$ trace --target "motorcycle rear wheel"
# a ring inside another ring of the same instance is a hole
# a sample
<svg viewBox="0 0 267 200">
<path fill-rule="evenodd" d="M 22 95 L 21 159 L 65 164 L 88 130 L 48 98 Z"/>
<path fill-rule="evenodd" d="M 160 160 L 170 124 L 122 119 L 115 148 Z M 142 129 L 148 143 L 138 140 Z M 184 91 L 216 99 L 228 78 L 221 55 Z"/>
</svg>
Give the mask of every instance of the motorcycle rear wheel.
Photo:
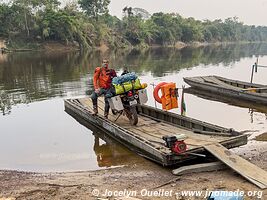
<svg viewBox="0 0 267 200">
<path fill-rule="evenodd" d="M 138 122 L 138 116 L 137 111 L 135 105 L 134 107 L 130 107 L 130 108 L 126 110 L 126 115 L 129 120 L 131 124 L 132 125 L 136 125 Z"/>
</svg>

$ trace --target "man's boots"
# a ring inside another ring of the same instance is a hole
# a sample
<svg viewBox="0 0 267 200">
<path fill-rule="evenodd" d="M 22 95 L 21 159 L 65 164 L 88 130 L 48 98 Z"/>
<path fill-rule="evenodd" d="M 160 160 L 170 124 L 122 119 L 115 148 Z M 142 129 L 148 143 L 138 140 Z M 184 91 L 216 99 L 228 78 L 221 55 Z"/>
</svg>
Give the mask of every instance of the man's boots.
<svg viewBox="0 0 267 200">
<path fill-rule="evenodd" d="M 108 112 L 105 112 L 104 114 L 104 118 L 108 119 Z"/>
<path fill-rule="evenodd" d="M 109 103 L 107 99 L 105 99 L 105 103 L 104 112 L 104 118 L 108 119 L 109 110 L 110 108 Z"/>
<path fill-rule="evenodd" d="M 93 105 L 93 115 L 97 115 L 98 113 L 98 105 Z"/>
</svg>

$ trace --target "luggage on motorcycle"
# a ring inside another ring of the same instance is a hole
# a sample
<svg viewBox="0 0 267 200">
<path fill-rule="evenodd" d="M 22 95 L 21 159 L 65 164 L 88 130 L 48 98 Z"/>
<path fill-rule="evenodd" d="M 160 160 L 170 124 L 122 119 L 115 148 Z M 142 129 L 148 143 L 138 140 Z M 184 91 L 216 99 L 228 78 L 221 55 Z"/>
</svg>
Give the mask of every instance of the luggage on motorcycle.
<svg viewBox="0 0 267 200">
<path fill-rule="evenodd" d="M 160 87 L 161 89 L 162 95 L 161 99 L 162 103 L 162 108 L 166 110 L 170 110 L 174 108 L 178 108 L 178 104 L 177 93 L 178 93 L 176 89 L 176 84 L 174 83 L 167 83 Z"/>
<path fill-rule="evenodd" d="M 115 96 L 113 97 L 108 99 L 110 107 L 112 110 L 120 111 L 124 109 L 124 107 L 121 100 L 120 96 Z"/>
<path fill-rule="evenodd" d="M 137 78 L 135 81 L 131 81 L 125 82 L 121 84 L 113 84 L 113 85 L 115 89 L 115 92 L 118 96 L 118 94 L 122 94 L 131 90 L 135 89 L 138 90 L 136 89 L 141 89 L 142 87 L 141 82 L 140 84 L 140 79 Z"/>
<path fill-rule="evenodd" d="M 139 99 L 139 101 L 141 105 L 146 103 L 148 101 L 147 90 L 146 89 L 142 89 L 138 91 Z"/>
<path fill-rule="evenodd" d="M 147 83 L 142 83 L 141 86 L 142 89 L 145 89 L 147 87 Z"/>
<path fill-rule="evenodd" d="M 117 85 L 122 84 L 126 82 L 129 82 L 134 81 L 138 78 L 136 74 L 133 72 L 132 73 L 128 73 L 118 77 L 114 77 L 112 80 L 112 84 Z"/>
</svg>

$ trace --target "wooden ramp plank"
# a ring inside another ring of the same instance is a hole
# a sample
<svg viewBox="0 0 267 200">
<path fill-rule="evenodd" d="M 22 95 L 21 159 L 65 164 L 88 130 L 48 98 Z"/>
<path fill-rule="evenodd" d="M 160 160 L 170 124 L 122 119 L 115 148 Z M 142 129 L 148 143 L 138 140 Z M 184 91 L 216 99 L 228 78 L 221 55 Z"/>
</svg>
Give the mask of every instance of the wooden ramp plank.
<svg viewBox="0 0 267 200">
<path fill-rule="evenodd" d="M 216 144 L 212 144 L 204 146 L 204 148 L 224 163 L 244 177 L 248 180 L 256 185 L 262 189 L 266 189 L 267 187 L 267 172 L 244 159 L 234 154 L 230 151 L 217 142 Z"/>
</svg>

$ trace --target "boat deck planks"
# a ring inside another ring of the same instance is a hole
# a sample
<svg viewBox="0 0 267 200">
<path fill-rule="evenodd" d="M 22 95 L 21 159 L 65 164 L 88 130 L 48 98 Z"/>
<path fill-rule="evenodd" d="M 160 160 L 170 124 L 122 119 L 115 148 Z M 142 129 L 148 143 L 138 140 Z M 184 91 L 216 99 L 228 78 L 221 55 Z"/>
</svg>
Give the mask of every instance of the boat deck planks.
<svg viewBox="0 0 267 200">
<path fill-rule="evenodd" d="M 226 138 L 222 136 L 215 136 L 217 137 L 206 135 L 196 134 L 189 130 L 186 130 L 182 128 L 176 127 L 172 125 L 157 121 L 147 117 L 139 115 L 139 123 L 135 126 L 130 125 L 129 121 L 125 116 L 121 115 L 115 123 L 115 119 L 118 117 L 110 112 L 109 120 L 122 127 L 138 135 L 147 139 L 153 143 L 163 142 L 162 137 L 166 135 L 176 135 L 183 134 L 187 137 L 185 141 L 188 145 L 190 149 L 192 144 L 193 147 L 199 146 L 199 147 L 217 142 L 223 141 Z M 79 100 L 83 105 L 93 111 L 93 107 L 91 99 L 87 98 L 79 99 Z M 104 114 L 104 102 L 103 98 L 99 98 L 98 103 L 99 113 L 102 117 Z"/>
<path fill-rule="evenodd" d="M 164 165 L 173 165 L 187 160 L 197 158 L 192 153 L 198 153 L 200 154 L 205 152 L 204 146 L 215 143 L 220 143 L 228 148 L 238 147 L 247 143 L 247 136 L 237 132 L 233 132 L 229 129 L 211 124 L 201 121 L 144 105 L 140 106 L 137 106 L 138 112 L 138 123 L 135 127 L 131 125 L 127 117 L 122 115 L 117 119 L 117 115 L 113 115 L 111 111 L 108 119 L 104 119 L 104 98 L 100 97 L 98 100 L 98 104 L 99 112 L 97 116 L 93 116 L 93 106 L 90 97 L 74 99 L 65 99 L 65 111 L 74 117 L 78 121 L 86 126 L 89 123 L 100 129 L 114 139 L 145 157 Z M 188 146 L 186 153 L 182 155 L 173 153 L 170 149 L 165 146 L 165 141 L 161 138 L 166 135 L 172 136 L 175 135 L 180 136 L 182 133 L 185 137 L 185 141 Z M 201 133 L 194 133 L 194 129 L 211 132 L 215 135 L 208 135 Z"/>
<path fill-rule="evenodd" d="M 267 187 L 267 172 L 251 163 L 244 159 L 234 154 L 230 151 L 221 145 L 217 143 L 218 144 L 205 145 L 205 149 L 211 153 L 220 160 L 231 168 L 233 169 L 241 175 L 253 183 L 257 185 L 262 189 L 266 189 Z"/>
</svg>

